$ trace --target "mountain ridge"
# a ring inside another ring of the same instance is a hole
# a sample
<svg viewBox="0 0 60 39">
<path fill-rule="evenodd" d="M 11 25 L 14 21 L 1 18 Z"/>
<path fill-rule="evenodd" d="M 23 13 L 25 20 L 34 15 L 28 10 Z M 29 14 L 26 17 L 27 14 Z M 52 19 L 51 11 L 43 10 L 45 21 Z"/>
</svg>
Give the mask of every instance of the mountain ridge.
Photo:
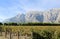
<svg viewBox="0 0 60 39">
<path fill-rule="evenodd" d="M 56 8 L 58 9 L 54 8 L 46 11 L 30 11 L 25 14 L 18 14 L 18 15 L 7 20 L 4 21 L 11 22 L 23 23 L 30 22 L 35 22 L 48 23 L 60 23 L 60 8 Z"/>
</svg>

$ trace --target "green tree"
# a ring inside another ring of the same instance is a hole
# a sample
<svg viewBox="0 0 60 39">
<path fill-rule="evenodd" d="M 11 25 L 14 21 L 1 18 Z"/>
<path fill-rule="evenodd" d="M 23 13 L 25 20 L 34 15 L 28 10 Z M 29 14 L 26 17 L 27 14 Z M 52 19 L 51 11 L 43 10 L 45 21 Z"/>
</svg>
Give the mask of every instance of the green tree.
<svg viewBox="0 0 60 39">
<path fill-rule="evenodd" d="M 0 21 L 0 25 L 4 25 L 1 23 Z"/>
</svg>

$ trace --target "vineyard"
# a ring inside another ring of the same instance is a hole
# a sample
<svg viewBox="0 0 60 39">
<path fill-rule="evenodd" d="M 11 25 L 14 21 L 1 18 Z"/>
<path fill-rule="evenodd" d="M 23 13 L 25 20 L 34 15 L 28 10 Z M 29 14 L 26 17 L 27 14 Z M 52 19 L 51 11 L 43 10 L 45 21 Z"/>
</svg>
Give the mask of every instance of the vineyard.
<svg viewBox="0 0 60 39">
<path fill-rule="evenodd" d="M 4 34 L 5 33 L 5 38 L 8 34 L 11 34 L 9 35 L 9 39 L 13 39 L 12 36 L 16 36 L 17 37 L 17 39 L 60 39 L 60 26 L 0 26 L 0 36 L 2 36 L 2 34 Z M 3 32 L 5 32 L 3 33 Z M 26 37 L 24 38 L 24 37 Z M 22 37 L 22 38 L 21 38 Z"/>
</svg>

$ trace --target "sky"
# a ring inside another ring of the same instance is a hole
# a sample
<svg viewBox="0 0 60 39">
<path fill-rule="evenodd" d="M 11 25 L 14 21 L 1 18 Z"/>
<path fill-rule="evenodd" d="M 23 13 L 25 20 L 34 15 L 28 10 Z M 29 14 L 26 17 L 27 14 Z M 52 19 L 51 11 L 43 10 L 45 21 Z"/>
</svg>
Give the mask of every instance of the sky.
<svg viewBox="0 0 60 39">
<path fill-rule="evenodd" d="M 27 11 L 34 10 L 47 10 L 53 8 L 60 8 L 60 0 L 0 0 L 0 21 L 2 21 L 9 18 L 13 17 L 20 13 L 24 13 L 24 15 Z"/>
</svg>

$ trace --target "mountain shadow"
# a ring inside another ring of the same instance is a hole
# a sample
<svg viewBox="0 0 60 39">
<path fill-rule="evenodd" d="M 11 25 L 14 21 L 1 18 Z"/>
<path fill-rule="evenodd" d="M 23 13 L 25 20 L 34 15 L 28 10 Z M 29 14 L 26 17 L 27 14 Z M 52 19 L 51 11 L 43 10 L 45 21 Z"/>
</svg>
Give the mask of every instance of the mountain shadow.
<svg viewBox="0 0 60 39">
<path fill-rule="evenodd" d="M 42 15 L 37 15 L 36 18 L 39 22 L 43 22 L 44 16 Z"/>
</svg>

